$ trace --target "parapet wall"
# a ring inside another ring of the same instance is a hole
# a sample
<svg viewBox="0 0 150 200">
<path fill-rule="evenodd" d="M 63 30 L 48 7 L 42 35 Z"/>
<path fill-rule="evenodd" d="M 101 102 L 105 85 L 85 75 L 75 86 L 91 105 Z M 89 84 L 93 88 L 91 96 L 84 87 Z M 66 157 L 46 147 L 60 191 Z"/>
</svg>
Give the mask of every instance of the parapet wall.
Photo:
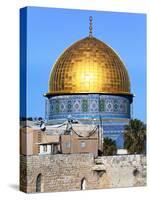
<svg viewBox="0 0 150 200">
<path fill-rule="evenodd" d="M 37 182 L 37 178 L 40 173 L 41 175 L 41 192 L 67 191 L 79 190 L 83 189 L 82 183 L 84 179 L 84 189 L 97 189 L 104 188 L 121 187 L 142 186 L 146 185 L 146 159 L 145 155 L 129 155 L 109 156 L 105 156 L 94 159 L 93 154 L 58 154 L 56 155 L 39 155 L 25 156 L 21 155 L 20 180 L 20 189 L 25 192 L 36 192 Z"/>
</svg>

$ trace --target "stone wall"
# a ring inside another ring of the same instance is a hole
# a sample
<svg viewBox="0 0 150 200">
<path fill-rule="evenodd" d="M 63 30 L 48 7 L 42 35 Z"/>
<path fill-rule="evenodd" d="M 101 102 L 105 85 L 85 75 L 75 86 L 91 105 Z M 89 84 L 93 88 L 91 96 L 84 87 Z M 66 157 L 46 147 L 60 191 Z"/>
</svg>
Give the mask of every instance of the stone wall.
<svg viewBox="0 0 150 200">
<path fill-rule="evenodd" d="M 102 157 L 99 159 L 95 160 L 96 162 L 100 161 L 105 167 L 106 172 L 104 175 L 102 180 L 104 180 L 104 176 L 105 177 L 105 181 L 100 183 L 102 187 L 110 188 L 117 187 L 127 187 L 138 186 L 142 186 L 146 185 L 146 156 L 142 155 L 119 155 L 117 156 L 106 156 Z M 107 179 L 107 183 L 106 181 Z"/>
<path fill-rule="evenodd" d="M 109 156 L 105 156 L 94 159 L 92 154 L 59 154 L 55 155 L 41 155 L 25 156 L 21 155 L 20 178 L 20 189 L 25 192 L 36 192 L 36 184 L 37 176 L 41 173 L 41 192 L 67 191 L 81 190 L 83 179 L 85 180 L 84 187 L 87 189 L 92 189 L 107 188 L 118 187 L 141 186 L 146 185 L 146 157 L 143 155 L 129 155 Z"/>
</svg>

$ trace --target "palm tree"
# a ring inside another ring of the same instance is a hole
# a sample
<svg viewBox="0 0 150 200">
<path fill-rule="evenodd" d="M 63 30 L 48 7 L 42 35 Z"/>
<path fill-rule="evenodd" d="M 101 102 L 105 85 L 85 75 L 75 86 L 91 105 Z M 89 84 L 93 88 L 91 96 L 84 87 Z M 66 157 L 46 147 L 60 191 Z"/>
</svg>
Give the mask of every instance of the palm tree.
<svg viewBox="0 0 150 200">
<path fill-rule="evenodd" d="M 128 125 L 125 125 L 124 136 L 124 145 L 126 149 L 127 149 L 129 153 L 133 154 L 134 153 L 140 154 L 141 153 L 145 153 L 146 149 L 146 125 L 141 121 L 137 119 L 131 119 Z"/>
<path fill-rule="evenodd" d="M 117 151 L 116 142 L 110 138 L 106 137 L 105 139 L 104 137 L 103 150 L 103 154 L 104 156 L 115 155 Z"/>
</svg>

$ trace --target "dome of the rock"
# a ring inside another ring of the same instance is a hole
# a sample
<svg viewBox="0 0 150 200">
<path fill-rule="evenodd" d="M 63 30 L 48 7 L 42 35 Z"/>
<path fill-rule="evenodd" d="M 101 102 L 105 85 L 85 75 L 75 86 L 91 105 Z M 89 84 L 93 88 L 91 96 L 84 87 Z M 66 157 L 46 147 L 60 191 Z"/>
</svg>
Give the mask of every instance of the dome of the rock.
<svg viewBox="0 0 150 200">
<path fill-rule="evenodd" d="M 90 18 L 89 36 L 82 39 L 74 43 L 61 54 L 56 61 L 51 70 L 50 77 L 48 83 L 48 91 L 45 95 L 46 99 L 46 104 L 45 115 L 48 124 L 64 124 L 67 120 L 71 119 L 80 124 L 80 123 L 85 125 L 85 130 L 88 125 L 91 126 L 95 124 L 101 127 L 103 136 L 110 138 L 116 142 L 118 148 L 123 148 L 124 142 L 124 127 L 129 121 L 131 117 L 131 107 L 133 99 L 133 95 L 131 93 L 129 76 L 126 68 L 123 62 L 117 53 L 112 48 L 102 41 L 94 37 L 92 33 L 92 18 Z"/>
</svg>

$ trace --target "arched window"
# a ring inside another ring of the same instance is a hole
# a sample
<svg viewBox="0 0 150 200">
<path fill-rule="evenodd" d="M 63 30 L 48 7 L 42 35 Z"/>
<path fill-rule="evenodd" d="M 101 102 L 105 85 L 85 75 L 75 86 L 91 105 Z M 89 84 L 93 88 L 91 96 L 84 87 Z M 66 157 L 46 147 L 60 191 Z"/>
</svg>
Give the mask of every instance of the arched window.
<svg viewBox="0 0 150 200">
<path fill-rule="evenodd" d="M 81 190 L 85 190 L 86 188 L 86 179 L 84 177 L 81 181 Z"/>
<path fill-rule="evenodd" d="M 41 192 L 41 181 L 42 175 L 40 173 L 37 177 L 36 182 L 36 192 Z"/>
<path fill-rule="evenodd" d="M 138 176 L 140 173 L 138 169 L 134 169 L 133 174 L 134 176 Z"/>
</svg>

